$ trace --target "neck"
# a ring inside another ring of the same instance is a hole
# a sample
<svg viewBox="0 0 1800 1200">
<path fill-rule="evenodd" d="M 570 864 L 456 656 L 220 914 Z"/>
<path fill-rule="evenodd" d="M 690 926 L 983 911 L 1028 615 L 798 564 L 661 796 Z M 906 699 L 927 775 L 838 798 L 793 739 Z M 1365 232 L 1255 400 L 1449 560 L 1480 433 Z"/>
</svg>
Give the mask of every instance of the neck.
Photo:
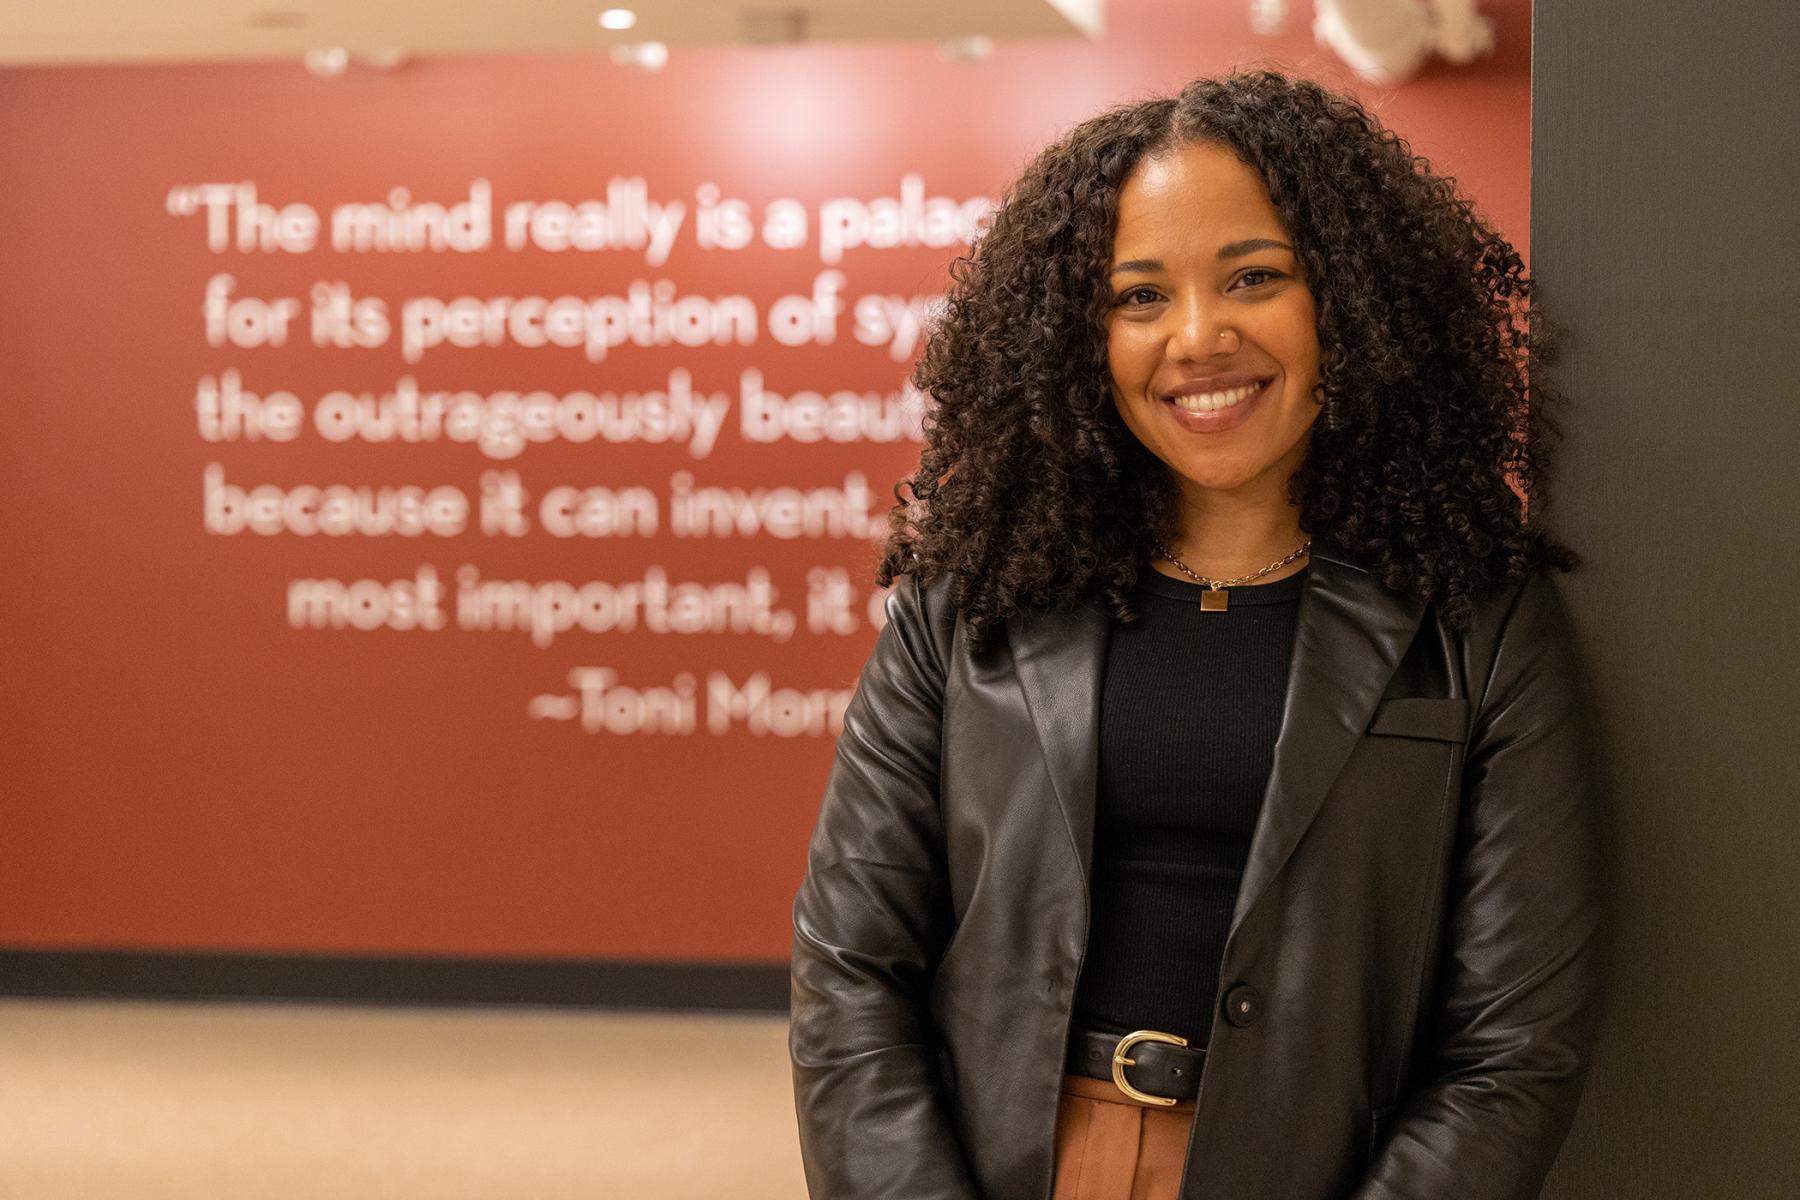
<svg viewBox="0 0 1800 1200">
<path fill-rule="evenodd" d="M 1308 539 L 1299 526 L 1299 510 L 1282 496 L 1273 504 L 1268 496 L 1252 496 L 1183 488 L 1178 539 L 1164 544 L 1192 570 L 1211 579 L 1232 579 L 1251 574 L 1288 555 Z M 1308 556 L 1303 554 L 1293 561 L 1257 580 L 1268 583 L 1299 571 L 1306 565 Z M 1158 560 L 1156 569 L 1177 578 L 1187 578 L 1171 565 Z"/>
</svg>

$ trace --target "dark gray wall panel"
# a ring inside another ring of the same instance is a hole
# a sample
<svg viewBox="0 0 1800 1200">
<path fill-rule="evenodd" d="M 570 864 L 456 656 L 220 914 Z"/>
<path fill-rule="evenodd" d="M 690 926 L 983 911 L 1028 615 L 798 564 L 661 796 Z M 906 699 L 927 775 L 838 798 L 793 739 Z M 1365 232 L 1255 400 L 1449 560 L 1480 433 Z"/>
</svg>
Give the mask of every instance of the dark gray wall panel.
<svg viewBox="0 0 1800 1200">
<path fill-rule="evenodd" d="M 1800 256 L 1794 247 L 1800 192 L 1800 7 L 1788 0 L 1717 4 L 1566 0 L 1534 6 L 1532 256 L 1544 307 L 1566 331 L 1550 375 L 1569 396 L 1551 522 L 1590 562 L 1564 580 L 1590 661 L 1609 754 L 1617 914 L 1611 1002 L 1591 1086 L 1547 1197 L 1789 1200 L 1800 1195 L 1800 457 Z"/>
</svg>

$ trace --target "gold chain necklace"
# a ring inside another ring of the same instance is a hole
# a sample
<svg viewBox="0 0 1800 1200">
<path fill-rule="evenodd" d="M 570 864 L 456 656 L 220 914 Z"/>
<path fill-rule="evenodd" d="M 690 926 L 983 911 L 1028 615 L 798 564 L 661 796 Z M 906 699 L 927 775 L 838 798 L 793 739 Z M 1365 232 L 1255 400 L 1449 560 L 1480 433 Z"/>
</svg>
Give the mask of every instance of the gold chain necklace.
<svg viewBox="0 0 1800 1200">
<path fill-rule="evenodd" d="M 1246 583 L 1294 561 L 1308 550 L 1311 544 L 1310 538 L 1288 555 L 1251 574 L 1239 578 L 1227 580 L 1214 580 L 1200 575 L 1192 570 L 1164 546 L 1159 539 L 1152 537 L 1153 544 L 1160 556 L 1194 581 L 1205 586 L 1209 589 L 1201 594 L 1201 612 L 1221 612 L 1227 610 L 1228 594 L 1223 588 Z"/>
</svg>

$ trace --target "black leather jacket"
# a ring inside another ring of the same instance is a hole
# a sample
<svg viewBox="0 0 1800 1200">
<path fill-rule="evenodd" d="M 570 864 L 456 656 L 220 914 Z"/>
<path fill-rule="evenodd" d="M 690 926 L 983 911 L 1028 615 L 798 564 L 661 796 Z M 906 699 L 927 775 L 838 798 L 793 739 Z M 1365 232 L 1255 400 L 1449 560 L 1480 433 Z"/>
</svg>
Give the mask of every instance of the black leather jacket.
<svg viewBox="0 0 1800 1200">
<path fill-rule="evenodd" d="M 1540 571 L 1482 601 L 1467 631 L 1446 631 L 1428 606 L 1394 593 L 1344 552 L 1316 543 L 1301 601 L 1284 718 L 1225 950 L 1181 1200 L 1524 1200 L 1536 1196 L 1576 1110 L 1596 1022 L 1602 921 L 1599 822 L 1604 790 L 1568 618 L 1548 574 Z M 1086 942 L 1098 724 L 1108 620 L 1096 606 L 1017 617 L 987 653 L 972 656 L 942 586 L 901 578 L 886 601 L 888 617 L 849 706 L 793 912 L 791 1055 L 805 1173 L 813 1200 L 1040 1200 L 1050 1194 L 1064 1043 Z"/>
</svg>

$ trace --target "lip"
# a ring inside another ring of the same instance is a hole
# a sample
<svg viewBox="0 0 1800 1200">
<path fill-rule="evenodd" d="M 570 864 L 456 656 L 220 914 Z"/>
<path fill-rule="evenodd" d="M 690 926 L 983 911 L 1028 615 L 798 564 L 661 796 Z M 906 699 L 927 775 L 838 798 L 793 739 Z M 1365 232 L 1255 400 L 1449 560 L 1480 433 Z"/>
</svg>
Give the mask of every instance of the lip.
<svg viewBox="0 0 1800 1200">
<path fill-rule="evenodd" d="M 1272 377 L 1243 372 L 1233 372 L 1196 377 L 1186 380 L 1162 394 L 1162 398 L 1228 390 L 1239 386 L 1267 381 Z"/>
<path fill-rule="evenodd" d="M 1230 381 L 1232 376 L 1221 376 L 1182 385 L 1177 391 L 1164 395 L 1160 402 L 1183 430 L 1196 433 L 1217 433 L 1226 431 L 1245 423 L 1267 397 L 1273 377 L 1267 378 L 1255 393 L 1229 408 L 1203 413 L 1189 412 L 1173 402 L 1175 396 L 1227 389 L 1256 381 L 1256 376 L 1238 376 L 1238 383 L 1214 381 Z"/>
</svg>

